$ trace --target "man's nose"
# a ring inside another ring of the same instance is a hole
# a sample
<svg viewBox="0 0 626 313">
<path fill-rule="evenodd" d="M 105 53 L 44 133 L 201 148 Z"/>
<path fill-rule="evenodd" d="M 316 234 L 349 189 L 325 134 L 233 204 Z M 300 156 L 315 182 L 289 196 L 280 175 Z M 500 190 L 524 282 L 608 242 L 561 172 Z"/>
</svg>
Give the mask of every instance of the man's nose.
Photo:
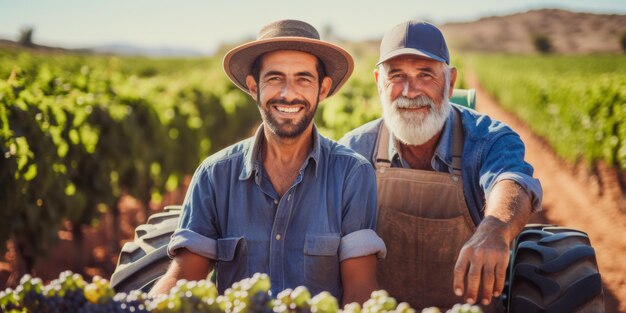
<svg viewBox="0 0 626 313">
<path fill-rule="evenodd" d="M 410 77 L 405 81 L 404 88 L 402 94 L 405 97 L 412 99 L 416 97 L 422 93 L 421 89 L 421 85 L 417 79 L 412 77 Z"/>
<path fill-rule="evenodd" d="M 282 87 L 280 91 L 280 96 L 285 99 L 289 100 L 294 99 L 297 93 L 295 83 L 292 79 L 287 79 Z"/>
</svg>

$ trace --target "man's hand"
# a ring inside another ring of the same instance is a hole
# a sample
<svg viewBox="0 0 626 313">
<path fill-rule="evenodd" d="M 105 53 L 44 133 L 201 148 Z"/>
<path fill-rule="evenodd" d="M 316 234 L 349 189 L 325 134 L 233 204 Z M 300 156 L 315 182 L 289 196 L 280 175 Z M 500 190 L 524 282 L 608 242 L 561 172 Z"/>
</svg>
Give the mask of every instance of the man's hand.
<svg viewBox="0 0 626 313">
<path fill-rule="evenodd" d="M 478 302 L 478 291 L 482 286 L 481 300 L 482 304 L 486 305 L 490 303 L 492 296 L 497 297 L 501 294 L 504 285 L 509 258 L 509 242 L 505 235 L 507 226 L 503 223 L 492 217 L 487 217 L 480 225 L 475 233 L 461 250 L 454 271 L 454 289 L 456 295 L 462 296 L 465 289 L 465 298 L 467 303 L 473 304 Z M 467 289 L 464 288 L 467 283 Z"/>
<path fill-rule="evenodd" d="M 467 302 L 473 304 L 479 302 L 478 293 L 482 287 L 480 302 L 485 305 L 491 303 L 491 298 L 500 296 L 504 285 L 509 258 L 510 244 L 527 222 L 530 216 L 531 208 L 530 196 L 516 183 L 509 180 L 503 180 L 495 184 L 487 199 L 485 211 L 485 217 L 474 234 L 468 241 L 461 250 L 454 269 L 454 281 L 453 285 L 455 293 L 460 297 L 464 294 Z"/>
</svg>

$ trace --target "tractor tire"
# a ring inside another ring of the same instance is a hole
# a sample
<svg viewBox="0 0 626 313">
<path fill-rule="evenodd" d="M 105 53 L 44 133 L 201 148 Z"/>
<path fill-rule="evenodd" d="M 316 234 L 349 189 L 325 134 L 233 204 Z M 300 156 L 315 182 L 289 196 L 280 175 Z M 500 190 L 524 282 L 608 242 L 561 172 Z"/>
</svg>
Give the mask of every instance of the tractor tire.
<svg viewBox="0 0 626 313">
<path fill-rule="evenodd" d="M 507 275 L 507 284 L 503 301 L 508 313 L 530 313 L 534 312 L 555 313 L 574 312 L 578 313 L 589 312 L 597 313 L 605 311 L 601 276 L 597 264 L 595 251 L 591 246 L 589 238 L 587 234 L 579 230 L 551 225 L 534 224 L 528 226 L 518 235 L 513 247 Z"/>
<path fill-rule="evenodd" d="M 154 214 L 150 216 L 145 224 L 138 226 L 135 230 L 135 237 L 133 241 L 124 244 L 120 254 L 116 268 L 111 277 L 110 284 L 113 289 L 117 292 L 129 292 L 133 290 L 140 290 L 144 292 L 148 292 L 157 280 L 165 274 L 170 263 L 170 259 L 167 254 L 167 246 L 171 237 L 178 225 L 181 212 L 181 206 L 166 206 L 163 212 Z"/>
</svg>

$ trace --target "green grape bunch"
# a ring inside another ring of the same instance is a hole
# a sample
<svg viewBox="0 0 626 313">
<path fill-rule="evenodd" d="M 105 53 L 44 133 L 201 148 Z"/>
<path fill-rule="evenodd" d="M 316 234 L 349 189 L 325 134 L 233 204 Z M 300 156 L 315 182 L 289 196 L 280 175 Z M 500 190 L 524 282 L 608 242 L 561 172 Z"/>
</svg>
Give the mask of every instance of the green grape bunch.
<svg viewBox="0 0 626 313">
<path fill-rule="evenodd" d="M 309 290 L 302 285 L 292 289 L 286 289 L 274 296 L 271 292 L 270 277 L 266 274 L 257 274 L 235 283 L 220 296 L 214 283 L 209 280 L 192 281 L 180 280 L 169 293 L 153 297 L 139 290 L 135 290 L 128 293 L 115 293 L 106 279 L 95 275 L 88 283 L 81 275 L 66 271 L 57 278 L 45 285 L 40 278 L 24 275 L 15 289 L 9 288 L 0 292 L 0 311 L 11 313 L 38 312 L 45 313 L 129 313 L 194 313 L 198 312 L 221 313 L 381 313 L 385 312 L 404 313 L 416 313 L 406 302 L 399 303 L 384 290 L 374 291 L 368 300 L 361 305 L 357 303 L 350 303 L 341 308 L 340 301 L 326 290 L 312 297 Z M 457 304 L 447 313 L 482 313 L 481 308 L 467 304 Z M 421 313 L 443 313 L 438 307 L 424 308 Z"/>
</svg>

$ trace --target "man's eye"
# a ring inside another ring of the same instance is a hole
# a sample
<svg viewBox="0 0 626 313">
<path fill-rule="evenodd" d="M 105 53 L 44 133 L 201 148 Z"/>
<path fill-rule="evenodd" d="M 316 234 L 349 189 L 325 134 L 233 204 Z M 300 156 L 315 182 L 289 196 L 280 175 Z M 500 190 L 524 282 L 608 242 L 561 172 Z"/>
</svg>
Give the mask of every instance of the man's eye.
<svg viewBox="0 0 626 313">
<path fill-rule="evenodd" d="M 405 75 L 399 74 L 393 74 L 395 75 L 391 75 L 389 78 L 390 81 L 400 81 L 404 79 L 405 77 Z"/>
</svg>

